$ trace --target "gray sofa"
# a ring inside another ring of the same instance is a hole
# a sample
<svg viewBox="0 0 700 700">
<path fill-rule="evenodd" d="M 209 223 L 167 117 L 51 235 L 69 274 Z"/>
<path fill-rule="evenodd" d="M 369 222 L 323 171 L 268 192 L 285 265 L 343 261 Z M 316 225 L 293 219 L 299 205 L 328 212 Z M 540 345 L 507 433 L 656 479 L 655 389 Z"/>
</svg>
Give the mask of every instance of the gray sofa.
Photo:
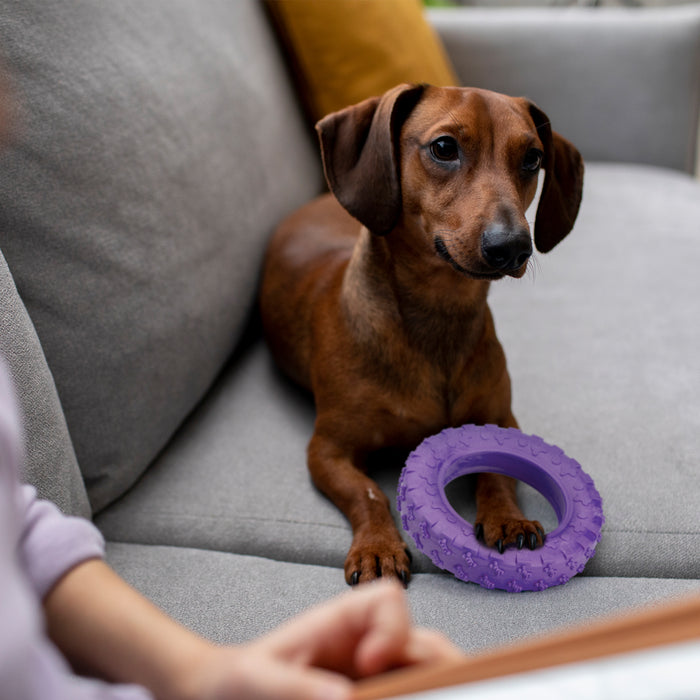
<svg viewBox="0 0 700 700">
<path fill-rule="evenodd" d="M 0 2 L 0 51 L 8 85 L 6 146 L 0 155 L 0 351 L 9 363 L 21 398 L 26 430 L 26 478 L 66 511 L 94 518 L 107 540 L 108 560 L 126 579 L 181 621 L 218 642 L 237 642 L 252 638 L 306 607 L 347 589 L 341 571 L 351 532 L 340 513 L 313 489 L 305 469 L 305 448 L 314 420 L 313 403 L 275 370 L 255 323 L 256 284 L 265 243 L 278 220 L 324 188 L 316 143 L 303 117 L 273 33 L 258 0 L 121 0 L 114 2 Z M 417 621 L 442 630 L 466 650 L 477 650 L 607 613 L 700 589 L 700 184 L 693 176 L 700 95 L 700 4 L 666 9 L 437 9 L 430 13 L 463 83 L 531 97 L 550 115 L 555 129 L 577 144 L 588 164 L 582 209 L 574 232 L 524 279 L 494 284 L 490 299 L 513 379 L 515 411 L 523 429 L 558 445 L 582 464 L 603 496 L 606 521 L 598 551 L 581 576 L 545 592 L 512 594 L 458 582 L 416 552 L 408 595 Z M 539 493 L 524 491 L 525 510 L 554 528 L 557 519 Z M 399 468 L 388 459 L 376 468 L 383 489 L 394 492 Z"/>
</svg>

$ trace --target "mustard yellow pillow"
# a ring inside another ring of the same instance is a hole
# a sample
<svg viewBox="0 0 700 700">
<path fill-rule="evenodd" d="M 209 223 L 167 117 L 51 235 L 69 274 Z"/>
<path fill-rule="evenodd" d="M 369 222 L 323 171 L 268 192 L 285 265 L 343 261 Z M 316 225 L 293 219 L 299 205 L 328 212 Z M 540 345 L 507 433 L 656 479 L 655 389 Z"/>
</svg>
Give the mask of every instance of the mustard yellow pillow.
<svg viewBox="0 0 700 700">
<path fill-rule="evenodd" d="M 400 83 L 428 83 L 436 85 L 457 85 L 457 79 L 439 38 L 425 18 L 420 0 L 267 0 L 266 4 L 285 49 L 296 79 L 301 98 L 314 122 L 329 113 L 379 94 Z"/>
</svg>

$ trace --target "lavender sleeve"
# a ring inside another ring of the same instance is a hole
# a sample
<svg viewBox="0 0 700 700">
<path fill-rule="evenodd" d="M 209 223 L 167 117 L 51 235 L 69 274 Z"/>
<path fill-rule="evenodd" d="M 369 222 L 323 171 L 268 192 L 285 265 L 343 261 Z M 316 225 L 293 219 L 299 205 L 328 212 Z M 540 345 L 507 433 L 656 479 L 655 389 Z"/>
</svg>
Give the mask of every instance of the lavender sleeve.
<svg viewBox="0 0 700 700">
<path fill-rule="evenodd" d="M 78 564 L 92 558 L 102 558 L 104 554 L 104 541 L 101 534 L 93 524 L 85 519 L 63 515 L 53 503 L 38 499 L 34 487 L 24 485 L 17 492 L 17 506 L 22 527 L 18 545 L 21 561 L 28 578 L 38 597 L 42 599 L 62 576 Z"/>
<path fill-rule="evenodd" d="M 46 636 L 41 599 L 64 574 L 80 562 L 103 555 L 103 541 L 100 534 L 89 521 L 64 516 L 54 505 L 38 499 L 33 488 L 19 485 L 17 475 L 22 453 L 18 414 L 8 377 L 0 360 L 0 700 L 152 700 L 152 696 L 144 689 L 136 686 L 114 685 L 75 675 L 57 649 Z"/>
</svg>

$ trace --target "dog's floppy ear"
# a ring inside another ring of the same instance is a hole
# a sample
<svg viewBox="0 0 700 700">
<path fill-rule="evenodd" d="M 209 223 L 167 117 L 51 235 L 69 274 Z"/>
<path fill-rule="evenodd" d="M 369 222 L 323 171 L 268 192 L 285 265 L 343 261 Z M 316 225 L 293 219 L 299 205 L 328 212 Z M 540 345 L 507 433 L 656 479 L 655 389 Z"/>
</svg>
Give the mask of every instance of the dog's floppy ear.
<svg viewBox="0 0 700 700">
<path fill-rule="evenodd" d="M 420 98 L 424 86 L 403 84 L 391 89 L 382 96 L 368 99 L 356 105 L 328 115 L 317 123 L 316 128 L 319 135 L 325 174 L 329 187 L 342 206 L 372 232 L 380 235 L 388 233 L 397 222 L 401 209 L 401 194 L 399 168 L 399 137 L 401 126 Z"/>
<path fill-rule="evenodd" d="M 532 103 L 528 102 L 529 111 L 544 147 L 544 161 L 545 177 L 536 216 L 534 236 L 536 247 L 541 252 L 546 253 L 556 246 L 572 229 L 580 206 L 582 195 L 584 166 L 581 155 L 571 143 L 552 130 L 549 119 L 545 113 Z"/>
</svg>

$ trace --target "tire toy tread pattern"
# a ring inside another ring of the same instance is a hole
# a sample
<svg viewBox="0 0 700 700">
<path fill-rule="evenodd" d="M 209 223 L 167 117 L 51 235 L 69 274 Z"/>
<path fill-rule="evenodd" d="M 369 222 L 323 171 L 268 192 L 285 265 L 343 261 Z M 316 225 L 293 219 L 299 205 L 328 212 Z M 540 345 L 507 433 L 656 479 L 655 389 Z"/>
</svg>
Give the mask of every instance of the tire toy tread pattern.
<svg viewBox="0 0 700 700">
<path fill-rule="evenodd" d="M 582 572 L 586 563 L 594 555 L 604 521 L 601 498 L 590 476 L 558 447 L 549 444 L 537 436 L 527 435 L 516 429 L 493 426 L 465 425 L 459 428 L 449 428 L 424 440 L 408 457 L 398 484 L 397 504 L 404 529 L 412 536 L 418 548 L 440 568 L 451 572 L 460 580 L 476 583 L 487 589 L 497 588 L 512 592 L 537 591 L 565 583 L 576 574 Z M 477 540 L 472 525 L 458 515 L 445 497 L 445 486 L 460 475 L 496 470 L 528 483 L 545 495 L 557 513 L 560 525 L 547 536 L 543 546 L 535 550 L 508 548 L 501 554 Z M 488 459 L 499 465 L 493 469 Z"/>
</svg>

